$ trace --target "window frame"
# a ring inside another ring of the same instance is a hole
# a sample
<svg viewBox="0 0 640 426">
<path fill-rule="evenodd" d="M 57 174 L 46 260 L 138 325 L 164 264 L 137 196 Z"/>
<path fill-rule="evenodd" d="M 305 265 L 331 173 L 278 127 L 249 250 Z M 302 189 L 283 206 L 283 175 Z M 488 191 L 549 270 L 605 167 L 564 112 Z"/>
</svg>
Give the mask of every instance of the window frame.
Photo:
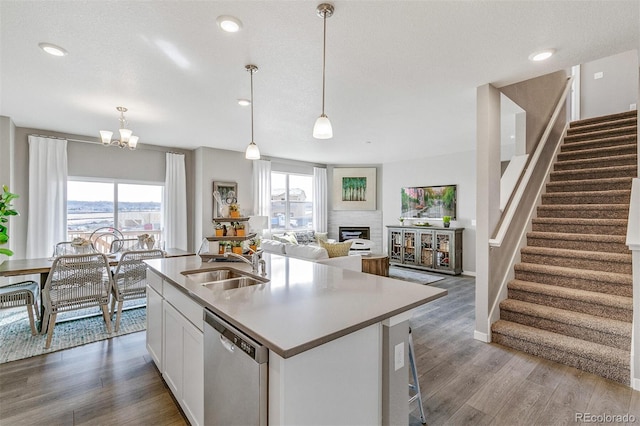
<svg viewBox="0 0 640 426">
<path fill-rule="evenodd" d="M 297 228 L 292 228 L 289 221 L 285 219 L 285 227 L 274 227 L 271 222 L 273 215 L 273 209 L 272 209 L 274 202 L 280 202 L 284 203 L 285 209 L 284 213 L 287 218 L 291 217 L 291 203 L 311 203 L 312 209 L 312 213 L 315 203 L 315 195 L 313 192 L 313 174 L 297 172 L 278 171 L 272 170 L 270 178 L 272 183 L 271 190 L 273 190 L 273 174 L 285 175 L 285 200 L 273 200 L 271 197 L 270 204 L 270 213 L 269 226 L 272 231 L 282 232 L 310 230 L 314 229 L 313 227 Z M 308 178 L 311 180 L 311 201 L 292 201 L 289 199 L 290 185 L 290 176 L 300 176 Z"/>
</svg>

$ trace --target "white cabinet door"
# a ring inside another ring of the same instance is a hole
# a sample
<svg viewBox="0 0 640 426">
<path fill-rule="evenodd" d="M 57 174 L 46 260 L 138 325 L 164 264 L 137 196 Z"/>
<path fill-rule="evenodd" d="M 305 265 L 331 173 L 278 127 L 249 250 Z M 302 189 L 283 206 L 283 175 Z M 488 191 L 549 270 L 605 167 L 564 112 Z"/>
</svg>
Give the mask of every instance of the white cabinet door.
<svg viewBox="0 0 640 426">
<path fill-rule="evenodd" d="M 191 425 L 202 425 L 204 417 L 204 375 L 203 352 L 203 333 L 183 316 L 169 303 L 165 300 L 163 305 L 164 319 L 164 365 L 163 378 L 180 404 Z"/>
<path fill-rule="evenodd" d="M 164 302 L 163 305 L 164 334 L 164 351 L 163 355 L 164 367 L 162 373 L 165 381 L 178 401 L 182 400 L 183 366 L 184 361 L 183 356 L 183 345 L 182 341 L 183 327 L 183 322 L 182 317 L 179 312 L 166 302 Z"/>
<path fill-rule="evenodd" d="M 163 337 L 163 309 L 162 304 L 163 300 L 162 296 L 151 287 L 147 285 L 147 320 L 146 343 L 147 349 L 160 372 L 163 371 L 162 345 Z"/>
<path fill-rule="evenodd" d="M 183 372 L 183 389 L 182 404 L 189 420 L 192 425 L 204 425 L 204 371 L 203 354 L 204 350 L 203 339 L 203 333 L 191 323 L 185 320 L 183 331 L 183 359 L 185 360 Z"/>
</svg>

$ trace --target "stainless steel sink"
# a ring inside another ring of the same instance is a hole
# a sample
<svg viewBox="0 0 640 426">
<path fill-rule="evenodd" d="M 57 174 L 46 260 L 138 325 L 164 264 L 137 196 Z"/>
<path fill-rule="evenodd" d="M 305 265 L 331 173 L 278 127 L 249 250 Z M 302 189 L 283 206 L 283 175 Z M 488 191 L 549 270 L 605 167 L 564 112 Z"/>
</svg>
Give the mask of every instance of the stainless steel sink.
<svg viewBox="0 0 640 426">
<path fill-rule="evenodd" d="M 185 275 L 189 281 L 200 284 L 208 283 L 213 281 L 217 281 L 224 280 L 232 278 L 244 277 L 246 275 L 234 269 L 224 268 L 219 269 L 211 270 L 199 272 L 183 272 L 183 275 Z"/>
<path fill-rule="evenodd" d="M 261 284 L 268 281 L 251 277 L 241 276 L 242 277 L 231 278 L 222 280 L 214 281 L 207 283 L 201 284 L 207 288 L 216 289 L 221 289 L 225 290 L 251 286 Z"/>
<path fill-rule="evenodd" d="M 213 289 L 232 289 L 264 283 L 270 281 L 265 278 L 261 278 L 230 268 L 220 268 L 204 271 L 188 271 L 182 272 L 188 281 Z"/>
</svg>

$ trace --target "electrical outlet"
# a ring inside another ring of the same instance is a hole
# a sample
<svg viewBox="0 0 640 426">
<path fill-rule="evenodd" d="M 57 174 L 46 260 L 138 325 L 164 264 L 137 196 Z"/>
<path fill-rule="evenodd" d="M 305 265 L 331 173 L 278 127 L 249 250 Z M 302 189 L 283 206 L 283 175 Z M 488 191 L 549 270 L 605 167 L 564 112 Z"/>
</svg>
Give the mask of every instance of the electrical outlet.
<svg viewBox="0 0 640 426">
<path fill-rule="evenodd" d="M 395 372 L 404 366 L 404 342 L 400 342 L 402 343 L 396 344 L 394 350 L 395 354 L 394 356 L 394 360 Z"/>
<path fill-rule="evenodd" d="M 603 72 L 598 72 L 594 73 L 594 79 L 599 79 L 603 78 Z"/>
<path fill-rule="evenodd" d="M 637 109 L 637 105 L 636 103 L 632 103 L 631 105 L 630 103 L 630 110 L 635 110 Z"/>
<path fill-rule="evenodd" d="M 475 227 L 476 225 L 476 219 L 472 219 L 471 221 L 471 225 Z"/>
</svg>

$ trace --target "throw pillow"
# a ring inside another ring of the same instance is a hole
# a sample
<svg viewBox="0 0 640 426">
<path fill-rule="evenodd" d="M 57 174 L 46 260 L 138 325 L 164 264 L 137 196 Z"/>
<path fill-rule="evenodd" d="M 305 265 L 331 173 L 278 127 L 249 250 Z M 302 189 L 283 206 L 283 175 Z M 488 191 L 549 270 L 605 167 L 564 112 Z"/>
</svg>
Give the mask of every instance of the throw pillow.
<svg viewBox="0 0 640 426">
<path fill-rule="evenodd" d="M 313 230 L 309 231 L 305 230 L 306 231 L 298 231 L 292 234 L 296 237 L 298 244 L 302 244 L 304 245 L 312 243 L 315 241 L 314 236 L 314 232 Z"/>
<path fill-rule="evenodd" d="M 328 233 L 326 232 L 315 232 L 315 237 L 316 241 L 320 242 L 321 241 L 328 242 Z"/>
<path fill-rule="evenodd" d="M 309 245 L 296 245 L 286 244 L 286 254 L 290 256 L 298 258 L 315 260 L 322 259 L 326 259 L 329 257 L 327 251 L 321 247 Z"/>
<path fill-rule="evenodd" d="M 352 244 L 352 241 L 347 241 L 335 243 L 330 243 L 319 240 L 318 242 L 321 247 L 325 248 L 330 258 L 336 257 L 347 256 L 349 253 L 350 248 Z"/>
<path fill-rule="evenodd" d="M 286 234 L 282 235 L 273 235 L 273 239 L 280 242 L 292 244 L 298 244 L 295 235 L 289 234 Z"/>
</svg>

